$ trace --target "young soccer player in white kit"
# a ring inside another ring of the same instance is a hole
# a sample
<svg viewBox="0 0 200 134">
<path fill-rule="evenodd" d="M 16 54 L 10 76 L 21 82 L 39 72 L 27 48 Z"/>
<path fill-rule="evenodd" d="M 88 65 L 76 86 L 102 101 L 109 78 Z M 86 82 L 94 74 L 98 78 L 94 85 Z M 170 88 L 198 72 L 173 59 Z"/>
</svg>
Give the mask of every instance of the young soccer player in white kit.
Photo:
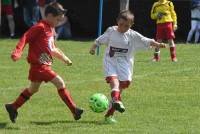
<svg viewBox="0 0 200 134">
<path fill-rule="evenodd" d="M 134 59 L 133 55 L 135 51 L 136 50 L 140 48 L 147 48 L 151 46 L 156 47 L 166 47 L 165 44 L 157 42 L 155 40 L 147 38 L 143 36 L 137 32 L 131 29 L 130 29 L 133 24 L 134 18 L 134 16 L 130 11 L 126 10 L 121 12 L 120 13 L 117 19 L 117 26 L 113 26 L 108 28 L 103 35 L 102 35 L 95 40 L 95 42 L 90 49 L 90 54 L 95 54 L 95 52 L 96 48 L 102 44 L 106 44 L 107 47 L 105 52 L 104 59 L 104 70 L 106 82 L 110 84 L 112 101 L 111 100 L 110 106 L 105 116 L 105 122 L 108 123 L 114 123 L 118 122 L 113 118 L 114 111 L 116 110 L 122 113 L 126 110 L 121 100 L 121 94 L 123 90 L 123 89 L 128 88 L 129 85 L 132 80 L 133 68 Z"/>
</svg>

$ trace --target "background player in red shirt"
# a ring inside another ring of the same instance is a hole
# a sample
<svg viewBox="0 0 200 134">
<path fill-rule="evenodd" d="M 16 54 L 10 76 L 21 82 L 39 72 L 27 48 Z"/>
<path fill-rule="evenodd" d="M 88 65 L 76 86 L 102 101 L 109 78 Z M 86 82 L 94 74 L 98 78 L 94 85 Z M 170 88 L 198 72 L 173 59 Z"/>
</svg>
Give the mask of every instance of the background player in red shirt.
<svg viewBox="0 0 200 134">
<path fill-rule="evenodd" d="M 9 115 L 11 122 L 15 123 L 18 114 L 17 110 L 35 93 L 38 91 L 40 86 L 43 81 L 50 82 L 54 84 L 58 90 L 59 95 L 71 111 L 75 120 L 80 120 L 83 109 L 77 108 L 71 97 L 69 92 L 66 88 L 63 79 L 52 70 L 50 66 L 52 63 L 52 58 L 55 57 L 59 59 L 68 65 L 72 65 L 71 60 L 59 49 L 55 46 L 54 41 L 54 28 L 64 17 L 66 11 L 58 2 L 54 2 L 49 4 L 46 8 L 45 13 L 46 18 L 35 25 L 28 30 L 22 37 L 14 50 L 11 55 L 12 60 L 15 61 L 19 60 L 22 54 L 24 48 L 27 43 L 29 44 L 29 47 L 27 60 L 30 65 L 29 76 L 28 78 L 31 82 L 29 87 L 24 89 L 17 99 L 12 103 L 4 105 Z"/>
</svg>

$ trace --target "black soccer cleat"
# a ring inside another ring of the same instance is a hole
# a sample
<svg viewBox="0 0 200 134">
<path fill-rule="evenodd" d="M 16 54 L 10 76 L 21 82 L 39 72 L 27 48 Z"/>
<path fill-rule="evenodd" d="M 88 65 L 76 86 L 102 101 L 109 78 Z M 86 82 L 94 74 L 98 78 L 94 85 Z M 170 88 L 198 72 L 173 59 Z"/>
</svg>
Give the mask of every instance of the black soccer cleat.
<svg viewBox="0 0 200 134">
<path fill-rule="evenodd" d="M 125 108 L 122 102 L 120 101 L 115 101 L 117 102 L 113 102 L 113 104 L 112 104 L 114 109 L 121 113 L 125 112 Z"/>
<path fill-rule="evenodd" d="M 13 108 L 12 104 L 5 104 L 6 111 L 8 112 L 10 120 L 13 122 L 11 123 L 15 123 L 16 121 L 17 115 L 18 117 L 18 112 Z"/>
<path fill-rule="evenodd" d="M 77 120 L 81 119 L 81 116 L 83 112 L 83 109 L 77 108 L 75 108 L 74 119 Z"/>
</svg>

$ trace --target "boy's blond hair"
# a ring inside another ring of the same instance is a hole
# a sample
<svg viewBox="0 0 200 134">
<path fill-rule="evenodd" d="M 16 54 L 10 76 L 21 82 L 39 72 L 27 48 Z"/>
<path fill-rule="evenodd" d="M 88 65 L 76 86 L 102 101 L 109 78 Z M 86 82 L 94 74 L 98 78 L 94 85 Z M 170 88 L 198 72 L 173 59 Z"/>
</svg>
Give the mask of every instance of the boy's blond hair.
<svg viewBox="0 0 200 134">
<path fill-rule="evenodd" d="M 130 21 L 132 25 L 134 22 L 134 15 L 131 11 L 127 10 L 124 10 L 120 12 L 117 18 L 117 22 L 119 19 L 127 20 L 125 21 Z"/>
</svg>

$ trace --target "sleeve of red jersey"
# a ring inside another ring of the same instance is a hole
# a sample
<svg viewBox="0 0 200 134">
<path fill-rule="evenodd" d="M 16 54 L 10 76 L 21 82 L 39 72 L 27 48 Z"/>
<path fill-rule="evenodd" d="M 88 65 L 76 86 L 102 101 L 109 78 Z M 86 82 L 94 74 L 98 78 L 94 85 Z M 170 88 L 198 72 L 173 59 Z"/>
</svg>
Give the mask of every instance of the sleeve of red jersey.
<svg viewBox="0 0 200 134">
<path fill-rule="evenodd" d="M 11 56 L 12 60 L 15 61 L 19 59 L 20 59 L 21 56 L 23 52 L 23 50 L 26 45 L 29 41 L 37 39 L 38 36 L 42 33 L 43 29 L 43 27 L 41 26 L 36 26 L 38 25 L 31 27 L 21 38 L 16 46 L 16 48 L 12 51 Z"/>
</svg>

